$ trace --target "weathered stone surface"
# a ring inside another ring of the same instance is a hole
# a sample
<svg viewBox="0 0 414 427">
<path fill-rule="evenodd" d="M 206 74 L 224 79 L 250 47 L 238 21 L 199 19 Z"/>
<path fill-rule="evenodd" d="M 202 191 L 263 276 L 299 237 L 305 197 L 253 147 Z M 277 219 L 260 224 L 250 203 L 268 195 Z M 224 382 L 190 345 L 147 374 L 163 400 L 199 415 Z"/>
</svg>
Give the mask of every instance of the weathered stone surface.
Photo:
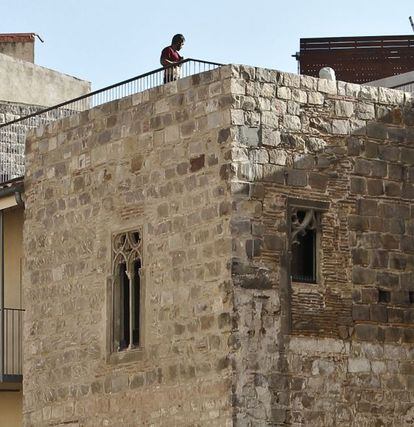
<svg viewBox="0 0 414 427">
<path fill-rule="evenodd" d="M 410 171 L 413 155 L 409 143 L 411 110 L 404 111 L 399 93 L 249 67 L 229 66 L 212 73 L 177 82 L 173 94 L 166 87 L 155 88 L 132 103 L 98 108 L 85 124 L 67 121 L 33 136 L 28 145 L 27 217 L 25 239 L 27 254 L 25 276 L 26 297 L 35 303 L 27 310 L 26 350 L 25 409 L 26 425 L 63 424 L 75 420 L 61 408 L 73 406 L 78 422 L 86 427 L 98 425 L 352 425 L 406 425 L 414 382 L 411 363 L 414 338 L 413 280 L 414 256 L 414 172 Z M 143 227 L 143 258 L 145 293 L 144 344 L 142 352 L 127 352 L 124 360 L 112 361 L 106 347 L 108 329 L 105 298 L 111 270 L 111 233 L 137 226 Z M 317 283 L 294 282 L 289 276 L 291 226 L 288 210 L 294 202 L 317 208 L 319 225 Z M 85 131 L 88 126 L 85 152 L 76 151 L 78 133 Z M 133 116 L 138 127 L 125 118 Z"/>
</svg>

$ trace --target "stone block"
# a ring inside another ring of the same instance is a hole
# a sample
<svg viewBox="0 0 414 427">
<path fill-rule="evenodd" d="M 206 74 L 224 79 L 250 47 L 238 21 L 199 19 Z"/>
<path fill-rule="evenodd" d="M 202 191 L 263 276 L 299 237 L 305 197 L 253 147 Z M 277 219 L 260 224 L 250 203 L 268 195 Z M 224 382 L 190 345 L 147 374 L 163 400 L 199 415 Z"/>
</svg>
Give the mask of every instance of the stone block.
<svg viewBox="0 0 414 427">
<path fill-rule="evenodd" d="M 338 135 L 347 135 L 351 133 L 350 130 L 350 124 L 348 120 L 342 120 L 334 119 L 332 122 L 332 133 Z"/>
<path fill-rule="evenodd" d="M 348 118 L 352 116 L 354 112 L 354 105 L 352 102 L 346 101 L 341 101 L 337 100 L 339 101 L 335 101 L 335 115 L 339 117 L 344 117 Z"/>
<path fill-rule="evenodd" d="M 389 253 L 389 268 L 399 270 L 403 270 L 406 268 L 407 262 L 406 258 L 404 254 L 393 253 Z"/>
<path fill-rule="evenodd" d="M 357 174 L 365 176 L 369 176 L 371 172 L 371 162 L 368 160 L 360 158 L 356 158 L 354 166 L 354 170 L 355 174 Z"/>
<path fill-rule="evenodd" d="M 384 194 L 384 181 L 379 179 L 368 179 L 367 181 L 367 185 L 368 195 L 373 196 L 379 196 Z"/>
<path fill-rule="evenodd" d="M 329 95 L 337 95 L 337 85 L 335 81 L 332 81 L 324 79 L 319 79 L 318 82 L 318 91 Z"/>
<path fill-rule="evenodd" d="M 378 214 L 378 205 L 376 201 L 374 200 L 365 199 L 361 199 L 358 201 L 358 205 L 357 209 L 359 214 L 365 216 L 377 216 Z"/>
<path fill-rule="evenodd" d="M 267 128 L 262 128 L 261 133 L 261 144 L 265 146 L 277 147 L 280 143 L 281 141 L 280 132 L 276 130 Z"/>
<path fill-rule="evenodd" d="M 374 304 L 370 306 L 370 320 L 374 322 L 378 322 L 385 323 L 388 321 L 387 308 L 385 305 L 379 304 Z"/>
<path fill-rule="evenodd" d="M 371 262 L 370 263 L 371 267 L 376 268 L 388 268 L 389 252 L 384 250 L 379 249 L 375 249 L 371 251 L 370 252 L 370 258 Z"/>
<path fill-rule="evenodd" d="M 378 88 L 379 97 L 379 101 L 386 104 L 393 104 L 397 105 L 399 104 L 403 104 L 404 100 L 404 93 L 401 91 L 380 87 Z"/>
<path fill-rule="evenodd" d="M 350 230 L 359 231 L 367 231 L 369 228 L 369 223 L 368 218 L 364 217 L 365 216 L 353 215 L 349 215 L 348 218 L 348 225 Z"/>
<path fill-rule="evenodd" d="M 300 86 L 301 80 L 301 76 L 297 75 L 298 74 L 286 73 L 281 73 L 280 76 L 280 80 L 283 85 L 286 86 L 294 88 L 299 88 Z"/>
<path fill-rule="evenodd" d="M 240 127 L 239 128 L 239 138 L 238 138 L 241 144 L 251 147 L 257 147 L 259 144 L 259 128 L 251 128 L 246 126 L 242 126 Z"/>
<path fill-rule="evenodd" d="M 351 251 L 352 259 L 353 263 L 357 265 L 367 266 L 369 262 L 370 257 L 369 256 L 370 252 L 366 249 L 362 248 L 353 248 Z"/>
<path fill-rule="evenodd" d="M 392 326 L 390 327 L 385 328 L 385 342 L 399 342 L 403 339 L 404 329 L 398 327 Z"/>
<path fill-rule="evenodd" d="M 390 179 L 399 181 L 402 180 L 404 169 L 403 171 L 403 166 L 402 166 L 398 164 L 388 164 L 388 178 Z"/>
<path fill-rule="evenodd" d="M 307 154 L 299 154 L 294 157 L 293 166 L 294 168 L 299 169 L 303 169 L 310 170 L 314 168 L 315 166 L 315 160 L 314 156 Z"/>
<path fill-rule="evenodd" d="M 307 92 L 306 92 L 302 90 L 298 89 L 294 88 L 296 89 L 292 89 L 291 97 L 293 101 L 294 101 L 301 104 L 306 104 L 307 102 Z"/>
<path fill-rule="evenodd" d="M 308 102 L 309 104 L 318 105 L 323 105 L 325 100 L 325 98 L 323 94 L 319 92 L 309 92 L 308 95 Z"/>
<path fill-rule="evenodd" d="M 401 241 L 401 248 L 404 253 L 414 253 L 414 237 L 412 236 L 402 236 Z"/>
<path fill-rule="evenodd" d="M 352 279 L 353 283 L 358 284 L 363 284 L 365 285 L 374 283 L 376 278 L 376 274 L 375 270 L 358 266 L 354 266 L 352 269 Z"/>
<path fill-rule="evenodd" d="M 325 175 L 311 172 L 309 175 L 309 184 L 311 188 L 325 192 L 327 188 L 328 182 L 328 177 Z"/>
<path fill-rule="evenodd" d="M 283 118 L 283 126 L 285 130 L 292 131 L 300 131 L 301 127 L 301 122 L 299 117 L 290 115 L 285 115 Z"/>
<path fill-rule="evenodd" d="M 413 184 L 403 183 L 402 186 L 401 194 L 403 198 L 412 200 L 413 198 L 414 200 L 414 186 Z"/>
<path fill-rule="evenodd" d="M 367 86 L 361 86 L 360 89 L 359 95 L 359 99 L 367 101 L 371 101 L 375 102 L 378 101 L 378 89 L 377 87 Z"/>
<path fill-rule="evenodd" d="M 388 134 L 387 132 L 387 128 L 384 124 L 372 121 L 367 123 L 367 135 L 372 138 L 380 140 L 384 140 L 387 139 Z"/>
<path fill-rule="evenodd" d="M 354 330 L 355 335 L 356 339 L 363 341 L 365 341 L 376 342 L 378 337 L 378 326 L 373 324 L 356 324 Z M 362 366 L 366 369 L 368 369 L 366 361 L 365 363 L 363 362 Z M 355 365 L 354 369 L 358 369 L 358 362 L 356 362 L 356 367 Z M 354 370 L 354 372 L 359 372 L 355 370 Z"/>
<path fill-rule="evenodd" d="M 263 165 L 263 172 L 264 180 L 269 182 L 273 182 L 284 185 L 285 181 L 285 170 L 284 168 L 280 166 L 270 165 Z"/>
<path fill-rule="evenodd" d="M 402 191 L 402 186 L 400 183 L 388 181 L 385 181 L 384 186 L 385 191 L 385 195 L 389 197 L 401 197 Z"/>
<path fill-rule="evenodd" d="M 351 177 L 350 182 L 350 189 L 352 193 L 359 194 L 366 194 L 367 190 L 367 182 L 365 178 L 361 177 Z"/>
<path fill-rule="evenodd" d="M 291 93 L 291 89 L 287 87 L 278 87 L 277 90 L 277 97 L 280 99 L 287 100 L 291 99 L 292 94 Z"/>
<path fill-rule="evenodd" d="M 349 358 L 348 361 L 348 372 L 351 373 L 355 373 L 370 372 L 371 368 L 369 360 L 364 358 Z"/>
<path fill-rule="evenodd" d="M 399 161 L 401 156 L 400 157 L 401 152 L 399 147 L 389 146 L 383 145 L 379 145 L 378 148 L 378 157 L 383 160 L 388 161 L 398 162 Z"/>
<path fill-rule="evenodd" d="M 363 320 L 365 321 L 370 320 L 370 306 L 368 305 L 354 305 L 352 308 L 352 318 L 354 321 Z"/>
<path fill-rule="evenodd" d="M 286 171 L 287 180 L 287 184 L 290 185 L 300 187 L 305 187 L 308 183 L 306 171 L 298 170 L 292 170 L 292 169 Z"/>
<path fill-rule="evenodd" d="M 357 104 L 356 111 L 356 116 L 358 119 L 365 120 L 371 120 L 375 119 L 375 109 L 374 104 L 366 103 L 361 103 L 361 102 Z"/>
</svg>

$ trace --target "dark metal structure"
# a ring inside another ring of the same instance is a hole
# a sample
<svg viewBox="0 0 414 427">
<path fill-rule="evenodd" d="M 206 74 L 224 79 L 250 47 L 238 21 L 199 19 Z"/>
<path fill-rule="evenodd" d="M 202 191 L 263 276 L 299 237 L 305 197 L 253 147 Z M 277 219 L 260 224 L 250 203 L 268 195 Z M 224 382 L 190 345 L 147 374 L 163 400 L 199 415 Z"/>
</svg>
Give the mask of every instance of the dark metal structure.
<svg viewBox="0 0 414 427">
<path fill-rule="evenodd" d="M 414 70 L 414 35 L 398 35 L 393 36 L 346 37 L 328 38 L 306 38 L 300 39 L 300 51 L 294 55 L 298 61 L 300 74 L 318 77 L 320 68 L 330 67 L 335 70 L 337 80 L 339 80 L 361 84 Z"/>
</svg>

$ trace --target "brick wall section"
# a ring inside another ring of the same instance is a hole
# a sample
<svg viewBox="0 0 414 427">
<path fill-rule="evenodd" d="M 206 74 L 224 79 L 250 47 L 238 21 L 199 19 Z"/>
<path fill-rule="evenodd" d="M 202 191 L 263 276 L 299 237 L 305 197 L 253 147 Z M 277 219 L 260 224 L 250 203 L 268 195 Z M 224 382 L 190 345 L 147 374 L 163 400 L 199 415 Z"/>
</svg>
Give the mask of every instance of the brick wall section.
<svg viewBox="0 0 414 427">
<path fill-rule="evenodd" d="M 413 316 L 413 215 L 414 115 L 410 95 L 401 92 L 317 79 L 250 67 L 233 67 L 232 92 L 235 96 L 228 135 L 233 147 L 232 192 L 234 200 L 231 227 L 233 238 L 232 272 L 235 289 L 234 315 L 237 325 L 234 336 L 235 396 L 235 418 L 240 425 L 381 425 L 402 424 L 412 421 L 413 379 L 409 357 L 414 339 Z M 287 202 L 293 198 L 329 203 L 329 207 L 322 215 L 322 232 L 320 269 L 321 279 L 318 284 L 290 283 Z M 381 302 L 378 291 L 389 291 L 390 302 Z"/>
<path fill-rule="evenodd" d="M 227 183 L 220 174 L 223 164 L 230 158 L 229 147 L 218 143 L 221 128 L 229 123 L 230 97 L 226 94 L 230 81 L 229 69 L 224 68 L 185 79 L 122 100 L 113 102 L 51 125 L 30 138 L 27 146 L 26 213 L 24 244 L 26 254 L 24 284 L 28 305 L 26 313 L 24 386 L 24 419 L 27 426 L 60 425 L 64 422 L 74 426 L 123 425 L 183 426 L 204 425 L 224 426 L 231 422 L 231 375 L 228 361 L 231 311 L 229 258 L 231 241 L 228 227 L 231 203 Z M 127 354 L 118 362 L 110 362 L 107 351 L 107 281 L 111 274 L 111 234 L 137 227 L 143 228 L 143 271 L 145 291 L 144 350 Z"/>
</svg>

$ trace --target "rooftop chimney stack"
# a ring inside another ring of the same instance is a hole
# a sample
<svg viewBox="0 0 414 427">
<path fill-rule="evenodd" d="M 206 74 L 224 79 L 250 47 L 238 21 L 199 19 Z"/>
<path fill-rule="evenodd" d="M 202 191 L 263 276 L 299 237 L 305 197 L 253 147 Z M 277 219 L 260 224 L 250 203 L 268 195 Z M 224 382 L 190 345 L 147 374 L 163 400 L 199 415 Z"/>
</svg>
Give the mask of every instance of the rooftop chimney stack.
<svg viewBox="0 0 414 427">
<path fill-rule="evenodd" d="M 34 63 L 34 51 L 35 33 L 10 33 L 8 34 L 0 34 L 0 53 L 13 57 L 13 58 L 29 62 Z"/>
</svg>

